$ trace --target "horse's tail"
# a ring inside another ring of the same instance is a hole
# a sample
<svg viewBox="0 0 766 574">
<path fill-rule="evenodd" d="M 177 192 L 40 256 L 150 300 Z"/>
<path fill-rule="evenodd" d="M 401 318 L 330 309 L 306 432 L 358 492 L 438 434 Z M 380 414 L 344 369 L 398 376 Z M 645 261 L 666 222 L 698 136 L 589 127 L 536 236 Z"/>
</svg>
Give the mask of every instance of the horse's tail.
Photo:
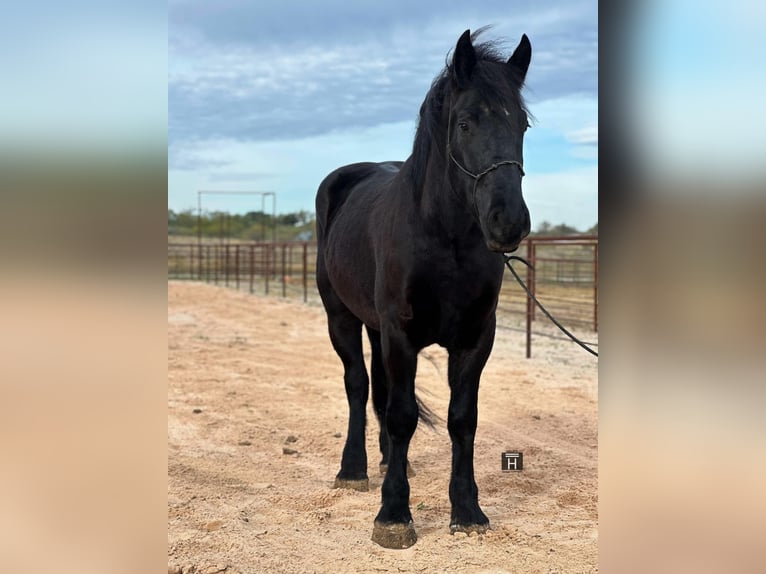
<svg viewBox="0 0 766 574">
<path fill-rule="evenodd" d="M 416 400 L 418 407 L 418 413 L 419 419 L 429 427 L 435 430 L 436 427 L 436 423 L 442 423 L 443 419 L 429 408 L 416 394 Z"/>
</svg>

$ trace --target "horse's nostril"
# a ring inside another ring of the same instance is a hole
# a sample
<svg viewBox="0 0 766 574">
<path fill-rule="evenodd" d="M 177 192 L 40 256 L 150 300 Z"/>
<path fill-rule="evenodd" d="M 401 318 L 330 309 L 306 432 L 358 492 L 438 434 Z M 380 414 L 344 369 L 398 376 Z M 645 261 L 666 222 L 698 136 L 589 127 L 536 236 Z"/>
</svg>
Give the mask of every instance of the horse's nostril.
<svg viewBox="0 0 766 574">
<path fill-rule="evenodd" d="M 495 226 L 505 225 L 505 220 L 503 210 L 499 209 L 496 209 L 489 213 L 489 223 Z"/>
</svg>

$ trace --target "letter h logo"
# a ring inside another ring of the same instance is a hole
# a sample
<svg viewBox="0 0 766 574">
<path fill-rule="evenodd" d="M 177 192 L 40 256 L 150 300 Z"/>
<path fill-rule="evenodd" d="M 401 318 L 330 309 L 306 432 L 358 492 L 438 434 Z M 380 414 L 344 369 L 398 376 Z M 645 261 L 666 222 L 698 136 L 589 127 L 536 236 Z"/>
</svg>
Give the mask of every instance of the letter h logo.
<svg viewBox="0 0 766 574">
<path fill-rule="evenodd" d="M 502 452 L 501 467 L 502 471 L 521 471 L 523 468 L 523 453 L 519 451 L 513 451 L 509 452 Z"/>
</svg>

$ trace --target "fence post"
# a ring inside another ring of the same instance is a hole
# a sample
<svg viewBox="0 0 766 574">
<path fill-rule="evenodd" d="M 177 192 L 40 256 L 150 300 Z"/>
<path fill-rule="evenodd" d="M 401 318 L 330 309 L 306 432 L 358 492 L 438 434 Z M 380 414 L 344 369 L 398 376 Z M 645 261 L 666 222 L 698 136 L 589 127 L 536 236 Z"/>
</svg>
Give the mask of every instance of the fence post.
<svg viewBox="0 0 766 574">
<path fill-rule="evenodd" d="M 288 247 L 288 271 L 291 283 L 292 283 L 294 272 L 294 247 L 291 243 Z"/>
<path fill-rule="evenodd" d="M 229 244 L 225 244 L 224 257 L 224 268 L 225 286 L 228 287 L 229 283 L 229 269 L 230 253 Z"/>
<path fill-rule="evenodd" d="M 213 252 L 214 250 L 213 261 L 214 283 L 216 285 L 218 285 L 218 277 L 219 273 L 218 264 L 218 245 L 213 245 Z"/>
<path fill-rule="evenodd" d="M 249 293 L 253 293 L 254 269 L 254 245 L 251 244 L 249 247 Z"/>
<path fill-rule="evenodd" d="M 237 291 L 239 291 L 239 242 L 234 247 L 234 274 L 235 280 L 237 287 Z"/>
<path fill-rule="evenodd" d="M 201 281 L 202 279 L 202 267 L 203 263 L 202 252 L 202 245 L 198 244 L 196 247 L 198 252 L 197 279 Z M 192 277 L 193 275 L 194 266 L 191 270 Z M 194 249 L 195 246 L 192 246 L 192 252 L 193 253 Z M 192 262 L 194 258 L 192 253 L 192 255 Z"/>
<path fill-rule="evenodd" d="M 532 254 L 529 261 L 532 265 L 530 272 L 531 274 L 531 278 L 529 282 L 529 289 L 532 293 L 532 295 L 537 296 L 537 242 L 532 239 Z M 532 309 L 532 320 L 537 322 L 537 307 L 532 300 L 529 305 Z"/>
<path fill-rule="evenodd" d="M 594 321 L 594 331 L 598 333 L 598 242 L 593 244 L 594 250 L 594 307 L 593 311 Z"/>
<path fill-rule="evenodd" d="M 526 357 L 527 359 L 531 358 L 531 328 L 533 308 L 533 302 L 528 295 L 526 298 L 527 307 L 526 312 Z M 527 260 L 531 262 L 533 250 L 533 240 L 528 238 L 527 247 Z M 527 284 L 531 292 L 531 268 L 527 265 L 527 276 L 526 278 Z"/>
<path fill-rule="evenodd" d="M 210 283 L 210 246 L 206 244 L 205 249 L 205 279 L 206 283 Z"/>
<path fill-rule="evenodd" d="M 283 243 L 281 251 L 282 266 L 281 270 L 282 280 L 282 298 L 286 297 L 286 247 Z"/>
<path fill-rule="evenodd" d="M 293 268 L 293 245 L 289 243 L 287 252 L 288 270 L 290 279 L 292 282 Z"/>
<path fill-rule="evenodd" d="M 194 256 L 195 246 L 191 244 L 190 249 L 190 262 L 189 275 L 189 279 L 193 280 L 194 278 L 194 271 L 195 267 L 194 262 Z"/>
<path fill-rule="evenodd" d="M 308 245 L 305 241 L 303 244 L 302 257 L 302 264 L 303 286 L 303 297 L 304 303 L 307 303 L 307 293 L 308 289 L 307 282 L 307 249 Z"/>
<path fill-rule="evenodd" d="M 270 246 L 265 242 L 261 244 L 263 249 L 264 255 L 263 254 L 264 264 L 265 292 L 267 296 L 269 292 L 270 266 Z"/>
</svg>

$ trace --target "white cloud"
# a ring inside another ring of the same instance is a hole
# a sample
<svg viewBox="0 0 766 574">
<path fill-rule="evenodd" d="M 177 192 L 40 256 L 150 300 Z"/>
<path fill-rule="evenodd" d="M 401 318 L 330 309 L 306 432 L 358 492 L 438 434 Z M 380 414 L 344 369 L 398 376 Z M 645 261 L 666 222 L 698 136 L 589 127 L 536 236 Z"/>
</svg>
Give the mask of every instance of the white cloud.
<svg viewBox="0 0 766 574">
<path fill-rule="evenodd" d="M 230 140 L 217 140 L 184 145 L 177 150 L 184 159 L 177 164 L 185 164 L 183 169 L 170 169 L 168 173 L 169 205 L 172 209 L 181 210 L 196 206 L 196 191 L 202 189 L 278 191 L 278 204 L 281 210 L 313 209 L 314 195 L 321 180 L 331 171 L 343 165 L 360 161 L 404 160 L 410 153 L 415 127 L 415 121 L 381 125 L 374 127 L 333 132 L 328 134 L 300 139 L 251 142 Z M 252 174 L 251 178 L 243 177 L 235 181 L 225 174 Z"/>
<path fill-rule="evenodd" d="M 565 134 L 576 134 L 581 132 L 587 134 L 586 130 L 595 130 L 597 138 L 598 102 L 596 97 L 574 96 L 548 99 L 530 105 L 532 113 L 535 119 L 534 126 L 561 132 Z"/>
<path fill-rule="evenodd" d="M 177 210 L 196 207 L 196 190 L 205 189 L 276 191 L 278 211 L 292 211 L 300 209 L 313 209 L 314 195 L 321 180 L 332 170 L 343 165 L 359 161 L 403 160 L 410 154 L 415 122 L 401 122 L 369 128 L 351 130 L 291 141 L 249 142 L 222 140 L 187 150 L 203 167 L 197 170 L 170 170 L 168 177 L 170 207 Z M 524 180 L 524 195 L 535 227 L 545 220 L 555 224 L 563 222 L 585 230 L 598 220 L 598 172 L 595 166 L 554 173 L 541 174 L 529 173 Z M 234 210 L 259 209 L 260 203 L 251 205 L 235 204 L 236 198 L 226 197 L 220 207 Z M 228 178 L 224 174 L 242 174 L 242 179 Z"/>
<path fill-rule="evenodd" d="M 579 159 L 594 160 L 598 160 L 598 126 L 594 125 L 568 132 L 564 135 L 574 146 L 570 152 L 572 156 Z"/>
<path fill-rule="evenodd" d="M 169 53 L 170 144 L 196 138 L 272 139 L 290 136 L 298 138 L 328 132 L 341 123 L 348 129 L 413 119 L 434 76 L 442 69 L 447 55 L 461 31 L 494 22 L 498 25 L 484 36 L 489 39 L 506 37 L 508 54 L 523 31 L 533 37 L 533 61 L 527 83 L 530 100 L 595 92 L 596 48 L 595 3 L 589 0 L 577 3 L 564 3 L 509 16 L 501 1 L 484 9 L 481 18 L 467 10 L 452 8 L 440 11 L 438 18 L 421 9 L 418 18 L 386 18 L 387 24 L 364 21 L 374 27 L 360 39 L 357 28 L 364 23 L 351 21 L 342 9 L 333 20 L 333 33 L 314 31 L 314 35 L 280 37 L 271 42 L 265 40 L 282 25 L 271 6 L 241 6 L 215 13 L 213 20 L 203 17 L 204 9 L 175 13 L 184 23 L 173 25 L 176 18 L 171 18 Z M 243 19 L 259 21 L 258 33 L 241 37 Z M 320 18 L 329 17 L 338 4 L 324 8 Z"/>
<path fill-rule="evenodd" d="M 568 140 L 574 144 L 583 145 L 598 145 L 598 126 L 592 125 L 576 130 L 570 131 L 565 134 Z"/>
</svg>

